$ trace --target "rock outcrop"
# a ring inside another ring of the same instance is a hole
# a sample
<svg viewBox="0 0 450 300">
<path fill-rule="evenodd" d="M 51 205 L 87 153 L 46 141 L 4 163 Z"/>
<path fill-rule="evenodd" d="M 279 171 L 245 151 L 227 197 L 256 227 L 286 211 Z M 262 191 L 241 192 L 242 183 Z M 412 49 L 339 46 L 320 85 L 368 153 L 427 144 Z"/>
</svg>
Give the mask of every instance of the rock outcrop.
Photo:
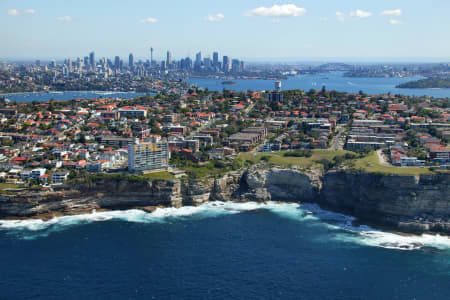
<svg viewBox="0 0 450 300">
<path fill-rule="evenodd" d="M 11 195 L 0 195 L 0 218 L 8 218 L 50 217 L 56 214 L 68 214 L 89 211 L 96 209 L 125 209 L 138 207 L 149 209 L 159 206 L 170 207 L 179 207 L 185 205 L 199 205 L 208 201 L 264 201 L 315 202 L 328 209 L 346 213 L 373 224 L 383 225 L 403 232 L 424 232 L 428 231 L 450 234 L 450 174 L 411 176 L 392 176 L 364 173 L 356 173 L 341 171 L 331 171 L 324 174 L 316 170 L 303 171 L 294 169 L 267 168 L 257 165 L 243 172 L 230 173 L 221 178 L 195 181 L 185 181 L 175 180 L 135 181 L 104 179 L 91 183 L 79 184 L 72 186 L 62 186 L 56 191 L 32 193 L 28 192 Z"/>
<path fill-rule="evenodd" d="M 317 182 L 312 173 L 305 173 L 292 169 L 286 169 L 272 168 L 267 170 L 255 167 L 245 172 L 243 176 L 244 185 L 246 185 L 247 189 L 240 197 L 255 201 L 266 201 L 270 200 L 289 201 L 312 201 L 317 198 L 320 185 Z"/>
<path fill-rule="evenodd" d="M 410 176 L 385 175 L 339 172 L 329 172 L 323 178 L 323 185 L 318 202 L 326 207 L 345 212 L 364 220 L 397 228 L 402 231 L 418 232 L 431 231 L 450 233 L 450 174 Z"/>
<path fill-rule="evenodd" d="M 0 218 L 9 217 L 32 217 L 42 215 L 50 215 L 53 213 L 69 213 L 79 211 L 88 211 L 94 209 L 124 209 L 134 207 L 159 206 L 182 207 L 183 201 L 181 190 L 181 183 L 178 181 L 146 181 L 138 182 L 107 180 L 101 180 L 94 183 L 81 184 L 70 186 L 61 186 L 58 191 L 31 193 L 27 192 L 16 195 L 0 195 Z"/>
<path fill-rule="evenodd" d="M 394 176 L 366 173 L 356 173 L 341 171 L 332 171 L 322 175 L 316 171 L 303 172 L 292 170 L 274 168 L 266 170 L 254 167 L 244 174 L 242 185 L 247 187 L 240 197 L 254 201 L 265 201 L 269 200 L 315 202 L 328 209 L 349 214 L 376 225 L 381 225 L 405 232 L 438 232 L 450 234 L 450 174 L 411 176 Z"/>
</svg>

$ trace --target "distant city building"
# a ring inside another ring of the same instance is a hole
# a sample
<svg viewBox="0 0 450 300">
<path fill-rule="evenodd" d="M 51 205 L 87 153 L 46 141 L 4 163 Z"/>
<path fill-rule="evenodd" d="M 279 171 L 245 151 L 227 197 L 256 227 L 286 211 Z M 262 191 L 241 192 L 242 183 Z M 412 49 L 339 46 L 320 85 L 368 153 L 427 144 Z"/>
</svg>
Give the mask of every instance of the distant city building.
<svg viewBox="0 0 450 300">
<path fill-rule="evenodd" d="M 240 61 L 237 59 L 233 59 L 232 61 L 232 65 L 231 70 L 233 73 L 237 73 L 241 72 L 240 69 Z"/>
<path fill-rule="evenodd" d="M 133 68 L 134 66 L 134 57 L 132 53 L 130 53 L 129 56 L 129 62 L 128 64 L 130 68 Z"/>
<path fill-rule="evenodd" d="M 93 52 L 92 51 L 89 55 L 89 63 L 92 69 L 95 70 L 96 63 L 95 58 L 95 53 Z"/>
<path fill-rule="evenodd" d="M 223 65 L 222 63 L 223 71 L 225 72 L 229 72 L 231 67 L 231 66 L 230 62 L 231 58 L 227 56 L 223 56 Z"/>
<path fill-rule="evenodd" d="M 89 65 L 89 57 L 87 56 L 85 56 L 83 60 L 85 68 L 87 68 Z"/>
<path fill-rule="evenodd" d="M 153 66 L 153 54 L 154 50 L 151 46 L 150 51 L 150 66 Z"/>
<path fill-rule="evenodd" d="M 281 81 L 275 81 L 275 90 L 276 92 L 280 92 L 281 91 L 281 87 L 282 85 Z"/>
<path fill-rule="evenodd" d="M 195 70 L 198 71 L 201 69 L 202 61 L 202 57 L 201 52 L 198 52 L 196 55 L 196 57 L 194 67 Z"/>
<path fill-rule="evenodd" d="M 281 81 L 276 81 L 275 84 L 275 91 L 268 93 L 268 98 L 270 102 L 282 102 L 283 100 L 283 95 L 281 92 Z"/>
<path fill-rule="evenodd" d="M 128 168 L 130 172 L 167 169 L 170 156 L 169 155 L 168 146 L 168 142 L 160 142 L 156 143 L 152 142 L 145 142 L 143 143 L 135 142 L 135 144 L 128 145 Z"/>
<path fill-rule="evenodd" d="M 166 63 L 167 66 L 169 69 L 172 64 L 172 55 L 170 51 L 167 51 L 167 54 Z"/>
<path fill-rule="evenodd" d="M 120 68 L 120 58 L 119 56 L 115 56 L 115 60 L 114 65 L 115 70 L 119 70 Z"/>
<path fill-rule="evenodd" d="M 218 52 L 214 52 L 213 55 L 213 64 L 214 68 L 218 68 L 219 62 L 219 54 Z"/>
<path fill-rule="evenodd" d="M 213 66 L 213 64 L 210 58 L 204 58 L 203 62 L 204 68 L 208 70 L 212 70 Z"/>
</svg>

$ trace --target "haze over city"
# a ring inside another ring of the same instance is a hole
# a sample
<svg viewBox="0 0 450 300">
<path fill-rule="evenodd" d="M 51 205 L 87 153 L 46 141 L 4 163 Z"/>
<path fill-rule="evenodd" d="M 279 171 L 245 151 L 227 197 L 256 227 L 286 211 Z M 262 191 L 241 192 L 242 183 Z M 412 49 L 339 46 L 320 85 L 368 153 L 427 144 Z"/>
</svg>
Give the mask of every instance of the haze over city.
<svg viewBox="0 0 450 300">
<path fill-rule="evenodd" d="M 202 0 L 191 2 L 179 0 L 157 1 L 88 1 L 84 0 L 73 2 L 35 1 L 27 0 L 19 1 L 5 0 L 0 3 L 0 27 L 0 38 L 3 42 L 0 59 L 56 59 L 79 56 L 93 50 L 100 56 L 111 57 L 117 55 L 125 58 L 131 51 L 138 58 L 147 58 L 150 46 L 154 48 L 156 58 L 164 58 L 166 50 L 172 50 L 174 58 L 190 56 L 201 50 L 208 53 L 218 50 L 233 56 L 238 56 L 248 61 L 256 60 L 279 61 L 332 59 L 346 61 L 444 61 L 449 58 L 450 42 L 444 38 L 450 25 L 447 15 L 450 10 L 450 2 L 442 0 L 429 1 L 385 0 L 375 1 L 311 1 L 235 1 L 219 2 Z"/>
</svg>

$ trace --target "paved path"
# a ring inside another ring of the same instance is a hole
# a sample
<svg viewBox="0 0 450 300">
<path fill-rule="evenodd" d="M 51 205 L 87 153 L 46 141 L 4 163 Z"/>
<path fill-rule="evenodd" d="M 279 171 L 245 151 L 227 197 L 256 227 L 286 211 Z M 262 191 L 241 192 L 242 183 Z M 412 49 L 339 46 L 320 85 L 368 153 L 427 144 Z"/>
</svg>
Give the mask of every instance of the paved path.
<svg viewBox="0 0 450 300">
<path fill-rule="evenodd" d="M 376 152 L 378 156 L 380 164 L 384 166 L 391 166 L 388 161 L 385 155 L 382 151 L 383 150 L 377 150 Z"/>
</svg>

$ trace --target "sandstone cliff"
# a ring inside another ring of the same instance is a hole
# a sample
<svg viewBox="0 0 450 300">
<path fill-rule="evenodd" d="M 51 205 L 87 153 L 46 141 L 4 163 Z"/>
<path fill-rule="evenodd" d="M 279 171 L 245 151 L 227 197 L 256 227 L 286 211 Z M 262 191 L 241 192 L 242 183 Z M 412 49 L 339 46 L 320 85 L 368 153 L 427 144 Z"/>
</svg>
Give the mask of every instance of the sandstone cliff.
<svg viewBox="0 0 450 300">
<path fill-rule="evenodd" d="M 322 175 L 317 171 L 304 172 L 274 168 L 265 170 L 255 167 L 244 174 L 242 185 L 247 186 L 241 197 L 255 201 L 268 201 L 266 200 L 315 202 L 329 209 L 349 214 L 374 224 L 388 226 L 406 232 L 419 232 L 432 231 L 450 234 L 450 174 L 411 176 L 393 176 L 365 173 L 356 173 L 340 171 L 332 171 Z"/>
<path fill-rule="evenodd" d="M 294 169 L 268 168 L 257 165 L 243 172 L 229 174 L 219 179 L 210 179 L 198 181 L 163 180 L 147 181 L 136 181 L 104 179 L 92 183 L 78 184 L 71 186 L 63 186 L 53 192 L 25 193 L 14 195 L 0 195 L 0 218 L 39 217 L 83 212 L 95 209 L 127 209 L 137 207 L 150 210 L 156 206 L 175 207 L 186 205 L 199 205 L 208 201 L 266 201 L 315 202 L 329 209 L 349 214 L 374 224 L 384 225 L 406 232 L 418 232 L 431 231 L 450 234 L 450 174 L 413 176 L 389 176 L 373 174 L 333 171 L 323 174 L 317 170 L 302 171 Z"/>
<path fill-rule="evenodd" d="M 403 231 L 432 231 L 450 233 L 450 174 L 411 176 L 386 176 L 382 175 L 338 172 L 330 172 L 323 177 L 323 187 L 320 195 L 319 202 L 324 205 L 372 222 L 393 226 Z"/>
</svg>

